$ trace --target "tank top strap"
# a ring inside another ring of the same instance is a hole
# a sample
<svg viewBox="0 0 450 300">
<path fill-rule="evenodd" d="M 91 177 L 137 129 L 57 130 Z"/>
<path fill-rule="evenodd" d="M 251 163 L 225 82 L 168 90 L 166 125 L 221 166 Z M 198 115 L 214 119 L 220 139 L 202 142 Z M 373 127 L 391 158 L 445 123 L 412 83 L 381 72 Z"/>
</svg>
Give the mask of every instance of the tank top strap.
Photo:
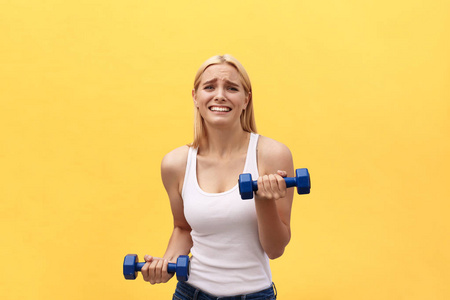
<svg viewBox="0 0 450 300">
<path fill-rule="evenodd" d="M 186 188 L 190 186 L 193 186 L 193 182 L 189 182 L 196 179 L 196 158 L 198 150 L 198 148 L 190 147 L 189 146 L 187 161 L 185 173 L 183 186 L 182 191 L 182 196 L 184 196 Z"/>
<path fill-rule="evenodd" d="M 259 174 L 257 164 L 257 148 L 259 136 L 259 134 L 251 133 L 250 135 L 250 139 L 247 153 L 246 162 L 244 170 L 244 173 L 251 173 L 253 178 L 255 178 L 259 177 Z"/>
</svg>

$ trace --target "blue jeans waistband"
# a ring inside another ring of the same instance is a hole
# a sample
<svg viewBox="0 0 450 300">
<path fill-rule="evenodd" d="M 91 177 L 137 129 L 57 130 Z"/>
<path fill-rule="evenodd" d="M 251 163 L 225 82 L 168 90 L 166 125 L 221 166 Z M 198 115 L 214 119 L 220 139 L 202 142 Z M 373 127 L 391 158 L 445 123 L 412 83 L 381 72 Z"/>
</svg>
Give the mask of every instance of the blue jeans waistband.
<svg viewBox="0 0 450 300">
<path fill-rule="evenodd" d="M 207 293 L 185 282 L 177 282 L 177 287 L 173 299 L 190 300 L 261 300 L 276 299 L 276 288 L 274 284 L 269 288 L 253 293 L 244 295 L 240 295 L 224 297 L 218 297 Z"/>
</svg>

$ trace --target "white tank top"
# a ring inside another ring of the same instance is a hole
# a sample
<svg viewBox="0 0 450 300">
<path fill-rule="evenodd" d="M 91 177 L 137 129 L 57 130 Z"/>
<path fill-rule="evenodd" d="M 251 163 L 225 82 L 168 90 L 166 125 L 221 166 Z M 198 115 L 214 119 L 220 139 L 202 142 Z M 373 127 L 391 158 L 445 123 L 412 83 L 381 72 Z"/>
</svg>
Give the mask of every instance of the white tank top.
<svg viewBox="0 0 450 300">
<path fill-rule="evenodd" d="M 251 293 L 268 288 L 272 285 L 272 278 L 270 268 L 269 259 L 262 247 L 259 240 L 256 213 L 254 199 L 248 200 L 242 200 L 239 193 L 238 183 L 231 189 L 222 193 L 207 193 L 200 188 L 197 178 L 197 150 L 191 147 L 189 150 L 186 171 L 182 193 L 185 217 L 192 229 L 191 234 L 193 242 L 191 264 L 191 271 L 188 283 L 206 292 L 220 297 Z M 255 181 L 259 175 L 257 165 L 256 149 L 259 135 L 251 133 L 245 165 L 243 173 L 251 173 Z"/>
</svg>

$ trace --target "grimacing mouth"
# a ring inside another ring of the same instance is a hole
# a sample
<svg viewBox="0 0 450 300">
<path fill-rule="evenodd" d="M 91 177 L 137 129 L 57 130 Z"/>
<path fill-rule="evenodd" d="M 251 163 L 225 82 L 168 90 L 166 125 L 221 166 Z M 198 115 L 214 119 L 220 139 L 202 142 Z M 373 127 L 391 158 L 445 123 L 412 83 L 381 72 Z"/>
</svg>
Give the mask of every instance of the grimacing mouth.
<svg viewBox="0 0 450 300">
<path fill-rule="evenodd" d="M 225 106 L 213 105 L 212 107 L 211 105 L 208 109 L 212 111 L 221 112 L 228 112 L 232 110 L 230 107 Z"/>
</svg>

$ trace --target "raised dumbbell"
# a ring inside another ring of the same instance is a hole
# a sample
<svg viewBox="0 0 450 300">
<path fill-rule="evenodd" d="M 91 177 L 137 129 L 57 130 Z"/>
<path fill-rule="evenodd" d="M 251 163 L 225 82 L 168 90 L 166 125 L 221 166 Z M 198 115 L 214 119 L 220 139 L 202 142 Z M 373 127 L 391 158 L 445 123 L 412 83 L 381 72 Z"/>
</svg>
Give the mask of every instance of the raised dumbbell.
<svg viewBox="0 0 450 300">
<path fill-rule="evenodd" d="M 176 273 L 177 279 L 179 281 L 187 281 L 189 277 L 190 271 L 190 263 L 189 256 L 182 255 L 177 258 L 177 263 L 168 263 L 168 273 Z M 145 262 L 138 262 L 138 256 L 135 254 L 129 254 L 125 256 L 123 266 L 123 272 L 125 279 L 132 280 L 137 278 L 138 271 L 140 271 L 145 264 Z"/>
<path fill-rule="evenodd" d="M 308 170 L 309 169 L 304 168 L 296 169 L 296 177 L 285 177 L 286 185 L 287 188 L 293 187 L 297 187 L 298 194 L 309 194 L 311 186 L 310 177 Z M 239 176 L 239 189 L 241 196 L 242 200 L 253 199 L 253 192 L 258 191 L 258 185 L 257 181 L 252 181 L 252 177 L 250 173 L 246 173 Z"/>
</svg>

